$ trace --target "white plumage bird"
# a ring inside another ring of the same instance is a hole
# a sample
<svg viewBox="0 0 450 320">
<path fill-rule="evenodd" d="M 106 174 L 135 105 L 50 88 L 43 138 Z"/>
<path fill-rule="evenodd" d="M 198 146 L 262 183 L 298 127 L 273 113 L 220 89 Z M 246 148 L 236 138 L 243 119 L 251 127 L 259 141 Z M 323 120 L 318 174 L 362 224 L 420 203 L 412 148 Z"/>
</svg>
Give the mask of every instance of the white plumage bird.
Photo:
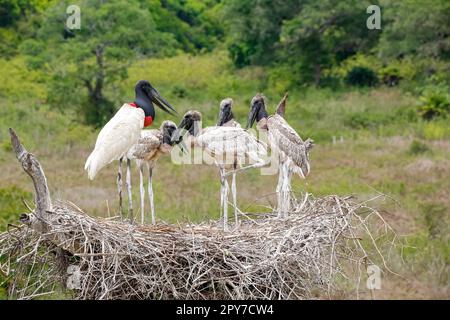
<svg viewBox="0 0 450 320">
<path fill-rule="evenodd" d="M 219 109 L 219 114 L 218 119 L 217 126 L 230 127 L 236 127 L 241 128 L 240 124 L 236 121 L 235 122 L 233 111 L 232 113 L 233 99 L 231 98 L 225 98 L 220 102 Z M 233 208 L 234 212 L 235 222 L 237 224 L 237 199 L 236 176 L 236 172 L 235 172 L 237 165 L 235 162 L 233 165 L 232 179 L 231 186 L 231 192 L 233 199 Z M 221 204 L 223 201 L 221 199 Z M 221 218 L 222 220 L 222 213 Z"/>
<path fill-rule="evenodd" d="M 141 130 L 144 126 L 144 112 L 142 109 L 134 107 L 127 103 L 125 103 L 116 114 L 102 129 L 99 134 L 93 151 L 89 156 L 85 164 L 85 170 L 87 171 L 89 179 L 93 180 L 99 171 L 105 166 L 115 160 L 118 160 L 124 157 L 132 145 L 139 139 Z"/>
<path fill-rule="evenodd" d="M 278 216 L 282 218 L 286 217 L 289 211 L 292 173 L 297 173 L 301 178 L 305 178 L 310 172 L 309 156 L 309 152 L 313 145 L 313 141 L 310 139 L 303 141 L 299 135 L 287 122 L 284 117 L 287 95 L 282 99 L 277 108 L 276 114 L 269 116 L 265 108 L 265 99 L 263 95 L 258 94 L 251 100 L 251 108 L 249 115 L 247 128 L 252 126 L 256 120 L 258 129 L 263 130 L 268 130 L 268 135 L 269 145 L 272 151 L 278 153 L 279 161 L 279 176 L 277 188 L 278 202 Z"/>
<path fill-rule="evenodd" d="M 198 129 L 195 124 L 201 122 L 201 113 L 197 111 L 187 111 L 178 127 L 178 130 L 185 129 L 189 132 L 189 136 L 192 144 L 196 145 L 213 158 L 220 171 L 221 187 L 221 212 L 223 215 L 223 226 L 226 231 L 228 227 L 228 193 L 227 170 L 232 169 L 248 161 L 253 165 L 245 168 L 260 166 L 265 164 L 265 158 L 267 154 L 266 146 L 245 130 L 238 127 L 227 127 L 217 126 Z M 237 222 L 237 215 L 235 219 Z"/>
<path fill-rule="evenodd" d="M 94 149 L 86 161 L 85 166 L 89 179 L 93 180 L 99 171 L 114 160 L 119 160 L 118 188 L 119 192 L 119 202 L 120 210 L 122 213 L 122 201 L 121 194 L 122 182 L 121 166 L 122 160 L 132 146 L 137 143 L 140 137 L 142 128 L 150 125 L 155 118 L 155 110 L 153 104 L 154 103 L 164 111 L 171 114 L 176 113 L 175 109 L 165 100 L 149 82 L 145 80 L 141 80 L 136 84 L 135 89 L 136 96 L 134 103 L 125 103 L 108 123 L 103 127 L 98 136 Z M 127 164 L 127 185 L 128 189 L 130 214 L 132 216 L 131 184 L 130 171 L 130 163 L 128 159 Z"/>
</svg>

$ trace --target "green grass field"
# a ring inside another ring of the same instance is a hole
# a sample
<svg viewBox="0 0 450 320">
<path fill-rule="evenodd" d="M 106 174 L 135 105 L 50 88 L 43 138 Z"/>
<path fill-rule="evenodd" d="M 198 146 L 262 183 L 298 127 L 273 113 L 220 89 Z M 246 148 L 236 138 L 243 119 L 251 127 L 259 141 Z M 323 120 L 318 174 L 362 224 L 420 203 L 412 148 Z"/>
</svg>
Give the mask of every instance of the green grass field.
<svg viewBox="0 0 450 320">
<path fill-rule="evenodd" d="M 352 195 L 364 200 L 381 192 L 388 196 L 384 202 L 377 203 L 385 218 L 398 233 L 400 247 L 391 260 L 394 269 L 405 278 L 385 275 L 381 290 L 375 294 L 380 298 L 448 298 L 450 293 L 449 276 L 449 247 L 448 242 L 450 201 L 448 195 L 450 188 L 450 127 L 445 120 L 423 121 L 417 115 L 417 106 L 421 103 L 416 97 L 397 88 L 378 87 L 374 89 L 358 89 L 334 91 L 323 89 L 305 89 L 291 90 L 288 102 L 286 119 L 304 137 L 311 137 L 317 143 L 311 154 L 311 175 L 305 180 L 293 178 L 293 190 L 298 193 L 306 191 L 316 196 L 333 194 Z M 116 165 L 112 164 L 103 170 L 93 182 L 89 181 L 83 169 L 84 163 L 95 142 L 97 132 L 75 121 L 77 115 L 69 112 L 63 114 L 43 104 L 46 93 L 44 87 L 45 75 L 25 71 L 23 62 L 18 60 L 7 62 L 0 59 L 0 65 L 4 66 L 0 81 L 0 229 L 5 230 L 7 223 L 16 224 L 20 213 L 27 210 L 20 200 L 32 201 L 32 184 L 15 159 L 9 143 L 8 127 L 14 128 L 27 148 L 38 156 L 45 170 L 53 198 L 72 201 L 91 215 L 105 216 L 117 213 L 116 182 Z M 181 114 L 190 109 L 200 110 L 204 114 L 203 126 L 215 124 L 220 99 L 230 95 L 235 101 L 234 111 L 238 121 L 245 125 L 250 100 L 255 93 L 262 90 L 269 100 L 269 109 L 271 113 L 284 92 L 278 88 L 266 88 L 268 75 L 261 68 L 251 67 L 233 72 L 225 52 L 218 51 L 213 53 L 199 56 L 180 55 L 172 58 L 140 60 L 129 69 L 129 78 L 119 89 L 126 93 L 122 101 L 117 101 L 117 107 L 133 98 L 133 92 L 129 90 L 138 79 L 148 78 Z M 154 184 L 157 218 L 169 222 L 217 219 L 219 214 L 219 173 L 215 167 L 202 165 L 174 165 L 167 156 L 160 160 L 155 172 Z M 238 175 L 238 204 L 243 211 L 263 211 L 275 203 L 276 176 L 260 176 L 258 169 Z M 133 165 L 133 188 L 135 209 L 139 207 L 138 172 Z M 160 112 L 153 126 L 157 127 L 167 117 Z M 26 98 L 19 94 L 24 86 L 32 89 Z M 174 122 L 179 122 L 179 118 L 170 117 Z"/>
</svg>

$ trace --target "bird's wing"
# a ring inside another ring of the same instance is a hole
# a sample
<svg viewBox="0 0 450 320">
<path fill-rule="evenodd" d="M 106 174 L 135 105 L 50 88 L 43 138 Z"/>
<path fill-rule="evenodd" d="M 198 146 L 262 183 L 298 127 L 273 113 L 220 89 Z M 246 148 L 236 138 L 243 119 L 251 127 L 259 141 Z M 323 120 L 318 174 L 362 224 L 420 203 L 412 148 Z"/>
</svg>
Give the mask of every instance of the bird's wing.
<svg viewBox="0 0 450 320">
<path fill-rule="evenodd" d="M 264 144 L 260 142 L 253 136 L 243 129 L 238 127 L 208 127 L 203 130 L 201 134 L 197 138 L 197 143 L 211 155 L 216 158 L 221 157 L 221 158 L 232 159 L 234 155 L 240 158 L 249 157 L 254 161 L 258 161 L 267 154 Z"/>
<path fill-rule="evenodd" d="M 272 149 L 276 150 L 281 153 L 281 156 L 290 160 L 294 166 L 294 171 L 304 178 L 309 174 L 310 169 L 308 157 L 308 152 L 306 144 L 298 134 L 286 121 L 281 115 L 276 114 L 273 116 L 269 117 L 267 124 L 270 145 Z"/>
<path fill-rule="evenodd" d="M 152 130 L 142 130 L 141 135 L 137 142 L 128 152 L 127 157 L 131 159 L 139 159 L 144 160 L 147 158 L 159 148 L 162 142 L 162 133 L 157 128 Z"/>
<path fill-rule="evenodd" d="M 103 137 L 108 131 L 109 133 L 109 128 L 115 127 L 113 126 L 124 117 L 124 114 L 128 113 L 128 111 L 132 108 L 129 104 L 125 103 L 116 113 L 110 120 L 102 129 L 99 134 L 97 138 L 96 145 L 97 147 L 97 144 L 102 142 L 104 137 Z"/>
<path fill-rule="evenodd" d="M 125 156 L 129 149 L 137 142 L 140 137 L 141 130 L 144 124 L 145 115 L 143 110 L 139 108 L 135 108 L 125 105 L 116 114 L 105 126 L 101 131 L 98 136 L 94 150 L 88 158 L 85 165 L 85 168 L 88 173 L 89 178 L 92 180 L 102 168 L 111 162 Z"/>
<path fill-rule="evenodd" d="M 102 144 L 105 138 L 105 135 L 110 132 L 111 128 L 113 128 L 118 121 L 120 121 L 128 111 L 132 107 L 127 104 L 124 104 L 116 113 L 110 120 L 101 130 L 98 135 L 97 138 L 95 145 L 94 150 L 100 145 Z M 93 151 L 88 158 L 85 164 L 85 170 L 88 170 L 88 168 L 91 162 L 92 158 L 92 157 L 96 155 Z"/>
</svg>

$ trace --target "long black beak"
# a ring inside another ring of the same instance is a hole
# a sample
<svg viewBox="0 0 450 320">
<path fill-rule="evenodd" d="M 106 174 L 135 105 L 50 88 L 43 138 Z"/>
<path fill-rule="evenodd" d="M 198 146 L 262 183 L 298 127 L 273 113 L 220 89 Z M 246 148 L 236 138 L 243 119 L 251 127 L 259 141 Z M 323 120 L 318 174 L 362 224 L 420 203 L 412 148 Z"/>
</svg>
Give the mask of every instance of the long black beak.
<svg viewBox="0 0 450 320">
<path fill-rule="evenodd" d="M 172 135 L 173 136 L 169 137 L 169 144 L 173 146 L 175 145 L 179 145 L 182 152 L 186 154 L 187 152 L 187 147 L 184 141 L 183 140 L 183 136 L 179 135 L 177 131 L 178 130 L 175 130 Z M 178 135 L 178 137 L 174 137 L 177 135 Z"/>
<path fill-rule="evenodd" d="M 186 154 L 187 152 L 187 147 L 184 141 L 183 140 L 183 135 L 181 134 L 181 130 L 185 128 L 186 124 L 186 122 L 184 118 L 176 130 L 175 129 L 171 135 L 171 136 L 170 140 L 172 145 L 179 145 L 182 152 Z"/>
<path fill-rule="evenodd" d="M 227 122 L 227 121 L 230 117 L 231 110 L 229 107 L 225 107 L 221 109 L 219 113 L 219 117 L 218 119 L 217 126 L 221 126 L 225 123 Z"/>
<path fill-rule="evenodd" d="M 173 133 L 171 138 L 171 142 L 175 144 L 181 143 L 183 135 L 182 134 L 183 129 L 186 129 L 187 125 L 187 122 L 185 118 L 182 119 L 182 120 L 175 131 Z"/>
<path fill-rule="evenodd" d="M 247 124 L 246 129 L 248 129 L 252 127 L 256 119 L 257 115 L 259 111 L 259 105 L 257 104 L 256 104 L 252 105 L 252 106 L 248 116 L 248 120 Z"/>
<path fill-rule="evenodd" d="M 150 90 L 150 97 L 153 103 L 154 103 L 160 108 L 164 111 L 172 115 L 176 115 L 178 114 L 176 110 L 171 106 L 169 102 L 162 97 L 156 89 L 152 87 Z"/>
<path fill-rule="evenodd" d="M 222 108 L 219 112 L 218 120 L 217 125 L 218 126 L 224 125 L 223 124 L 224 112 Z"/>
</svg>

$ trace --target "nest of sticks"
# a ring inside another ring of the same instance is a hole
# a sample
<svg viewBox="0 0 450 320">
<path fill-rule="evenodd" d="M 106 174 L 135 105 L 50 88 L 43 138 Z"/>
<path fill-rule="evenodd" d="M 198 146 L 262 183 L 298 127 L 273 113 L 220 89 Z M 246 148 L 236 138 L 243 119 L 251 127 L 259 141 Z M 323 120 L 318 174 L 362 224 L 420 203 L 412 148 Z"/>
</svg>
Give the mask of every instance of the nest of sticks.
<svg viewBox="0 0 450 320">
<path fill-rule="evenodd" d="M 215 222 L 186 225 L 172 225 L 140 226 L 118 221 L 90 217 L 74 206 L 62 203 L 55 205 L 47 223 L 52 225 L 48 232 L 41 233 L 27 226 L 12 228 L 0 235 L 1 270 L 10 280 L 9 286 L 11 296 L 26 299 L 50 293 L 69 284 L 71 297 L 78 299 L 307 299 L 318 297 L 333 296 L 339 288 L 336 282 L 341 277 L 357 281 L 359 276 L 353 273 L 361 264 L 370 263 L 370 256 L 360 242 L 363 236 L 373 240 L 372 245 L 377 248 L 377 242 L 368 229 L 371 218 L 381 219 L 378 213 L 363 203 L 356 203 L 350 198 L 331 196 L 316 199 L 306 194 L 302 201 L 295 201 L 292 212 L 287 219 L 268 218 L 243 221 L 240 227 L 231 232 L 223 232 Z"/>
<path fill-rule="evenodd" d="M 391 231 L 378 212 L 370 207 L 367 202 L 358 202 L 351 197 L 330 196 L 317 198 L 307 194 L 292 200 L 290 214 L 286 219 L 277 219 L 274 213 L 260 217 L 243 219 L 239 227 L 230 232 L 224 232 L 214 221 L 197 224 L 141 226 L 117 219 L 93 218 L 73 204 L 63 202 L 49 203 L 48 187 L 40 185 L 47 182 L 37 160 L 16 141 L 15 150 L 24 169 L 32 177 L 36 191 L 36 208 L 30 213 L 21 215 L 22 225 L 9 227 L 0 237 L 0 271 L 7 284 L 10 298 L 30 299 L 50 294 L 62 293 L 64 297 L 79 299 L 304 299 L 334 297 L 340 289 L 341 280 L 349 280 L 358 291 L 364 264 L 372 264 L 377 258 L 384 263 L 380 247 L 380 238 Z"/>
</svg>

